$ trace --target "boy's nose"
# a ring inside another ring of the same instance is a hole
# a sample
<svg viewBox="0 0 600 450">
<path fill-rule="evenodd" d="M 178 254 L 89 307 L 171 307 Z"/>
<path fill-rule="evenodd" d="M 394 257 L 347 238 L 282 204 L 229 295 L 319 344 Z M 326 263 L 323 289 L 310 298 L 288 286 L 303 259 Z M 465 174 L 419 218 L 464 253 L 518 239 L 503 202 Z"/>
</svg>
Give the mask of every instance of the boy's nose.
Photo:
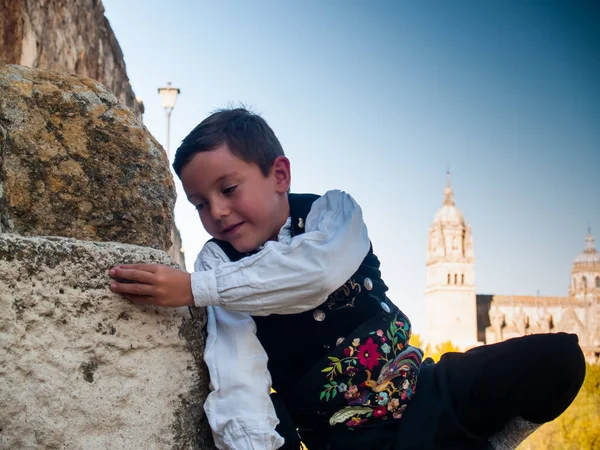
<svg viewBox="0 0 600 450">
<path fill-rule="evenodd" d="M 227 202 L 216 202 L 211 205 L 211 214 L 213 218 L 213 220 L 217 221 L 229 215 L 230 213 L 230 209 L 226 203 Z"/>
</svg>

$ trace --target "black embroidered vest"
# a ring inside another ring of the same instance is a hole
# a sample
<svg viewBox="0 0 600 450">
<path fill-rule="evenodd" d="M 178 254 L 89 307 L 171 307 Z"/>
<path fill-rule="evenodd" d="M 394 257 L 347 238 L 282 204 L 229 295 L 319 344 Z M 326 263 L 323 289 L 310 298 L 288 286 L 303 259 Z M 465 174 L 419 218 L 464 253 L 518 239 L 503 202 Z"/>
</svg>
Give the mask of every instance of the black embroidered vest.
<svg viewBox="0 0 600 450">
<path fill-rule="evenodd" d="M 318 371 L 325 382 L 314 380 L 323 391 L 315 393 L 318 400 L 330 402 L 339 394 L 338 400 L 345 398 L 351 402 L 354 394 L 358 396 L 359 389 L 355 386 L 350 386 L 350 390 L 356 388 L 356 392 L 349 392 L 347 384 L 338 385 L 333 376 L 344 376 L 352 380 L 359 368 L 365 369 L 364 377 L 370 377 L 363 384 L 376 390 L 370 376 L 388 370 L 391 377 L 397 367 L 392 364 L 395 357 L 407 349 L 410 336 L 410 322 L 386 296 L 387 287 L 381 278 L 380 264 L 371 247 L 359 268 L 349 280 L 327 298 L 325 302 L 313 309 L 302 313 L 289 315 L 274 314 L 267 316 L 254 316 L 258 337 L 268 356 L 268 368 L 272 377 L 273 388 L 279 393 L 297 419 L 297 412 L 302 416 L 299 386 L 306 383 L 307 374 L 321 361 L 325 360 L 329 364 Z M 289 194 L 292 236 L 304 233 L 304 223 L 314 201 L 320 197 L 310 194 Z M 230 243 L 213 239 L 233 262 L 249 255 L 237 252 Z M 407 358 L 411 360 L 411 387 L 415 384 L 422 356 L 413 352 Z M 361 339 L 351 334 L 368 322 L 371 330 Z M 362 399 L 364 405 L 372 403 L 370 418 L 377 407 L 377 399 Z M 388 383 L 383 387 L 389 391 L 388 403 L 392 394 Z M 346 418 L 360 421 L 360 414 Z M 340 407 L 334 407 L 332 401 L 331 411 Z M 389 410 L 390 415 L 396 410 Z M 365 408 L 363 415 L 368 413 Z"/>
</svg>

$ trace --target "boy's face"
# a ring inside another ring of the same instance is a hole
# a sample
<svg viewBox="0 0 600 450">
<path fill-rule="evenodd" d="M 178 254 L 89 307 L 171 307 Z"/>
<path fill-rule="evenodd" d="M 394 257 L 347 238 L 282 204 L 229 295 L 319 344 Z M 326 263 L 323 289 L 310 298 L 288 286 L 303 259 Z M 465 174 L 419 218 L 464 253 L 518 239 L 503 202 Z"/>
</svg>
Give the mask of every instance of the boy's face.
<svg viewBox="0 0 600 450">
<path fill-rule="evenodd" d="M 265 178 L 257 164 L 246 162 L 232 154 L 225 143 L 214 150 L 197 153 L 181 170 L 181 180 L 188 199 L 197 208 L 202 223 L 207 232 L 215 238 L 231 243 L 236 250 L 243 253 L 254 250 L 267 241 L 273 239 L 277 239 L 278 232 L 285 222 L 289 214 L 289 207 L 287 193 L 290 183 L 290 169 L 289 160 L 282 156 L 276 158 L 270 171 Z"/>
</svg>

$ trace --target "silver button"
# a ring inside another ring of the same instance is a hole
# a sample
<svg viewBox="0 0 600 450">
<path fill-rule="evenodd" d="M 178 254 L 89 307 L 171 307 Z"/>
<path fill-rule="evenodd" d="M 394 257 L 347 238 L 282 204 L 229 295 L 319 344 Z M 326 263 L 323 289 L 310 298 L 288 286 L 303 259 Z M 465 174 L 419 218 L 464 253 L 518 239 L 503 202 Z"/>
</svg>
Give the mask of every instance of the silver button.
<svg viewBox="0 0 600 450">
<path fill-rule="evenodd" d="M 391 311 L 390 307 L 384 302 L 381 302 L 381 308 L 387 313 L 389 313 Z"/>
<path fill-rule="evenodd" d="M 324 320 L 326 316 L 325 312 L 322 310 L 318 309 L 313 312 L 313 317 L 316 321 L 320 322 Z"/>
<path fill-rule="evenodd" d="M 373 283 L 371 279 L 369 278 L 365 278 L 363 284 L 366 290 L 371 291 L 373 288 Z"/>
<path fill-rule="evenodd" d="M 343 339 L 345 338 L 342 337 L 338 338 L 336 342 L 336 346 L 338 346 L 345 340 Z"/>
</svg>

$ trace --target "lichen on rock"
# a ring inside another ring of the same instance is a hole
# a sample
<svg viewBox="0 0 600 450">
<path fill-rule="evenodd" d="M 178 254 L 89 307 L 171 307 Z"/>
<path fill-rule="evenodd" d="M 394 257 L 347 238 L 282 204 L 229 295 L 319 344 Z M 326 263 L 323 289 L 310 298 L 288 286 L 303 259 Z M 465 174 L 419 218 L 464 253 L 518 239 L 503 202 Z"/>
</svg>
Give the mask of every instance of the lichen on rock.
<svg viewBox="0 0 600 450">
<path fill-rule="evenodd" d="M 102 85 L 88 78 L 10 65 L 0 65 L 0 231 L 33 236 L 65 236 L 85 240 L 122 242 L 167 250 L 170 245 L 175 189 L 165 152 L 144 126 Z"/>
</svg>

